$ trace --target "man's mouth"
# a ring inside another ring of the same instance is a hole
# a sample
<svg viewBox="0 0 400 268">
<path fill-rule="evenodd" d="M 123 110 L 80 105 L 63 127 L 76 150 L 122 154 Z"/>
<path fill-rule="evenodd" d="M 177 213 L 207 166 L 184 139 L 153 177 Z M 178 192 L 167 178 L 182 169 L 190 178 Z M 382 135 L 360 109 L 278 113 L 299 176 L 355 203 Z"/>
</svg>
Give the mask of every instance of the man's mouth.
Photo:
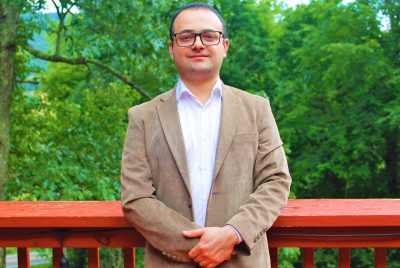
<svg viewBox="0 0 400 268">
<path fill-rule="evenodd" d="M 201 58 L 205 58 L 209 56 L 202 54 L 195 54 L 197 55 L 192 55 L 188 58 L 192 58 L 196 59 Z"/>
</svg>

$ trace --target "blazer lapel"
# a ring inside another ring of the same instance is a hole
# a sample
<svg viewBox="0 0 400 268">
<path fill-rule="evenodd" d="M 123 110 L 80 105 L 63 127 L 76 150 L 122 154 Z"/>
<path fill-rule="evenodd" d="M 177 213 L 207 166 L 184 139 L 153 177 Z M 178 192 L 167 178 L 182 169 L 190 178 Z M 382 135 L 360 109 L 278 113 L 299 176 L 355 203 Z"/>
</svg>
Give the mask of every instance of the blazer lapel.
<svg viewBox="0 0 400 268">
<path fill-rule="evenodd" d="M 156 106 L 158 114 L 164 134 L 170 149 L 187 188 L 190 194 L 191 192 L 190 182 L 185 149 L 178 111 L 176 100 L 176 87 L 167 95 L 165 94 L 160 97 L 160 104 Z"/>
<path fill-rule="evenodd" d="M 214 181 L 223 163 L 232 141 L 238 124 L 238 118 L 237 114 L 240 109 L 240 99 L 236 96 L 231 88 L 222 84 L 223 91 L 222 104 L 222 108 L 220 128 L 217 149 L 214 171 L 213 181 Z"/>
</svg>

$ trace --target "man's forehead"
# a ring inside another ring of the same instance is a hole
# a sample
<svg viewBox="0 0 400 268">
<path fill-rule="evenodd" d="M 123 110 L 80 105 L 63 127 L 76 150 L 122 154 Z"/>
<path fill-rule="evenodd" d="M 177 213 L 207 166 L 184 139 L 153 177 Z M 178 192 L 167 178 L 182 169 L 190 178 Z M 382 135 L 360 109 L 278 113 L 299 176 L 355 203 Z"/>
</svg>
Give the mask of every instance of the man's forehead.
<svg viewBox="0 0 400 268">
<path fill-rule="evenodd" d="M 178 32 L 185 31 L 197 31 L 218 30 L 223 31 L 223 27 L 222 23 L 216 14 L 210 10 L 204 9 L 188 9 L 181 12 L 176 18 L 174 25 L 174 31 L 180 31 Z"/>
</svg>

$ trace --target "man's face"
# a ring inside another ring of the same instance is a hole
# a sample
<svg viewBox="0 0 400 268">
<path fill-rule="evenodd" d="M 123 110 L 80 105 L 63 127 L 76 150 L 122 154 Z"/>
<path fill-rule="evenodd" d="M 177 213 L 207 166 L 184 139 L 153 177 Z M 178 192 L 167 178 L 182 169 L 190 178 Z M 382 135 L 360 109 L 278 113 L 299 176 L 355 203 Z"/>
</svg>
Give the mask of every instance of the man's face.
<svg viewBox="0 0 400 268">
<path fill-rule="evenodd" d="M 201 41 L 198 35 L 193 46 L 185 47 L 181 47 L 177 45 L 176 40 L 170 41 L 169 50 L 171 57 L 174 61 L 181 78 L 189 80 L 195 80 L 205 78 L 214 78 L 218 76 L 223 60 L 226 55 L 228 49 L 229 43 L 228 39 L 223 39 L 222 35 L 219 45 L 210 46 L 204 46 Z M 223 31 L 223 25 L 217 16 L 212 11 L 201 9 L 189 9 L 181 12 L 176 19 L 173 28 L 174 33 L 186 32 Z"/>
</svg>

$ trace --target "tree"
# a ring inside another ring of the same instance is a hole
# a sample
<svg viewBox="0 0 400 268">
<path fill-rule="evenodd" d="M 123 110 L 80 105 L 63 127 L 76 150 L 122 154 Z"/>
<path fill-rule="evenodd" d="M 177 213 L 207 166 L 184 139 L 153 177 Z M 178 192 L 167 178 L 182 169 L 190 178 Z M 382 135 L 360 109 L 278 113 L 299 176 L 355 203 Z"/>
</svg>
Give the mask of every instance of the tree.
<svg viewBox="0 0 400 268">
<path fill-rule="evenodd" d="M 18 6 L 18 2 L 12 3 L 8 1 L 0 3 L 0 85 L 0 195 L 4 184 L 8 179 L 8 166 L 9 144 L 9 124 L 10 118 L 11 96 L 14 85 L 15 77 L 14 73 L 16 46 L 17 25 L 19 13 Z"/>
<path fill-rule="evenodd" d="M 384 82 L 392 79 L 394 70 L 389 58 L 385 57 L 385 49 L 381 44 L 381 32 L 377 15 L 377 10 L 370 6 L 360 2 L 344 5 L 339 1 L 312 1 L 309 6 L 301 6 L 294 10 L 288 10 L 282 22 L 284 30 L 276 40 L 276 49 L 279 66 L 274 74 L 279 77 L 276 91 L 280 109 L 286 109 L 289 113 L 278 115 L 283 123 L 283 134 L 290 145 L 293 176 L 299 178 L 299 183 L 295 184 L 295 191 L 299 197 L 366 197 L 395 195 L 396 183 L 391 183 L 393 176 L 388 176 L 388 169 L 398 169 L 398 164 L 392 164 L 385 155 L 387 150 L 388 136 L 397 141 L 389 147 L 394 149 L 398 148 L 398 137 L 388 126 L 382 123 L 382 119 L 387 117 L 386 104 L 397 97 L 394 84 Z M 381 183 L 382 176 L 387 183 Z"/>
<path fill-rule="evenodd" d="M 292 190 L 301 198 L 328 198 L 381 197 L 398 196 L 399 181 L 397 180 L 399 168 L 398 154 L 399 150 L 399 97 L 398 58 L 399 39 L 392 27 L 382 27 L 379 15 L 384 10 L 384 3 L 390 3 L 392 11 L 399 7 L 389 2 L 356 1 L 346 5 L 339 1 L 323 0 L 285 10 L 277 20 L 279 31 L 275 31 L 272 40 L 275 65 L 271 71 L 275 84 L 272 97 L 277 107 L 277 119 L 284 141 L 289 149 L 289 164 L 294 181 Z M 365 254 L 358 253 L 352 259 L 352 266 L 371 267 L 371 260 L 365 259 Z M 325 267 L 335 263 L 323 256 L 329 254 L 317 254 L 317 265 Z"/>
<path fill-rule="evenodd" d="M 36 49 L 31 46 L 28 41 L 32 39 L 33 33 L 40 30 L 43 25 L 32 19 L 37 12 L 43 8 L 44 0 L 30 1 L 11 1 L 7 0 L 2 2 L 0 6 L 0 14 L 1 18 L 0 31 L 1 49 L 0 53 L 1 63 L 0 67 L 1 75 L 1 81 L 0 102 L 1 106 L 0 115 L 0 191 L 1 194 L 3 186 L 8 180 L 9 131 L 9 126 L 11 102 L 11 97 L 15 82 L 15 57 L 17 48 L 22 47 L 32 55 L 37 58 L 53 62 L 62 62 L 73 65 L 82 65 L 87 66 L 90 70 L 90 64 L 105 70 L 106 74 L 111 74 L 141 94 L 144 99 L 149 99 L 150 95 L 130 79 L 128 75 L 121 72 L 112 66 L 94 57 L 90 52 L 90 58 L 85 55 L 86 50 L 78 51 L 71 43 L 69 44 L 70 52 L 67 57 L 63 55 L 63 44 L 72 37 L 67 35 L 73 32 L 65 30 L 70 26 L 66 24 L 67 16 L 72 15 L 71 10 L 74 6 L 78 6 L 78 1 L 70 0 L 52 1 L 57 10 L 58 18 L 54 53 L 47 53 Z M 81 1 L 82 5 L 79 6 L 83 14 L 86 7 L 89 15 L 96 15 L 95 12 L 90 13 L 91 1 Z M 104 6 L 107 8 L 111 5 L 116 5 L 110 1 Z M 133 58 L 132 51 L 127 56 L 131 59 Z M 110 38 L 103 41 L 109 45 Z M 25 17 L 20 14 L 30 14 L 32 15 Z M 130 6 L 131 10 L 124 11 L 131 11 L 136 6 Z M 76 40 L 74 41 L 83 42 L 86 40 Z M 106 11 L 110 12 L 114 9 L 107 9 Z M 92 22 L 89 16 L 88 23 Z M 46 28 L 51 31 L 51 26 Z M 109 53 L 109 55 L 115 56 L 115 54 Z M 98 16 L 95 20 L 100 20 Z M 115 15 L 108 13 L 109 16 Z M 153 40 L 159 40 L 158 37 Z M 99 46 L 98 39 L 96 41 Z"/>
</svg>

